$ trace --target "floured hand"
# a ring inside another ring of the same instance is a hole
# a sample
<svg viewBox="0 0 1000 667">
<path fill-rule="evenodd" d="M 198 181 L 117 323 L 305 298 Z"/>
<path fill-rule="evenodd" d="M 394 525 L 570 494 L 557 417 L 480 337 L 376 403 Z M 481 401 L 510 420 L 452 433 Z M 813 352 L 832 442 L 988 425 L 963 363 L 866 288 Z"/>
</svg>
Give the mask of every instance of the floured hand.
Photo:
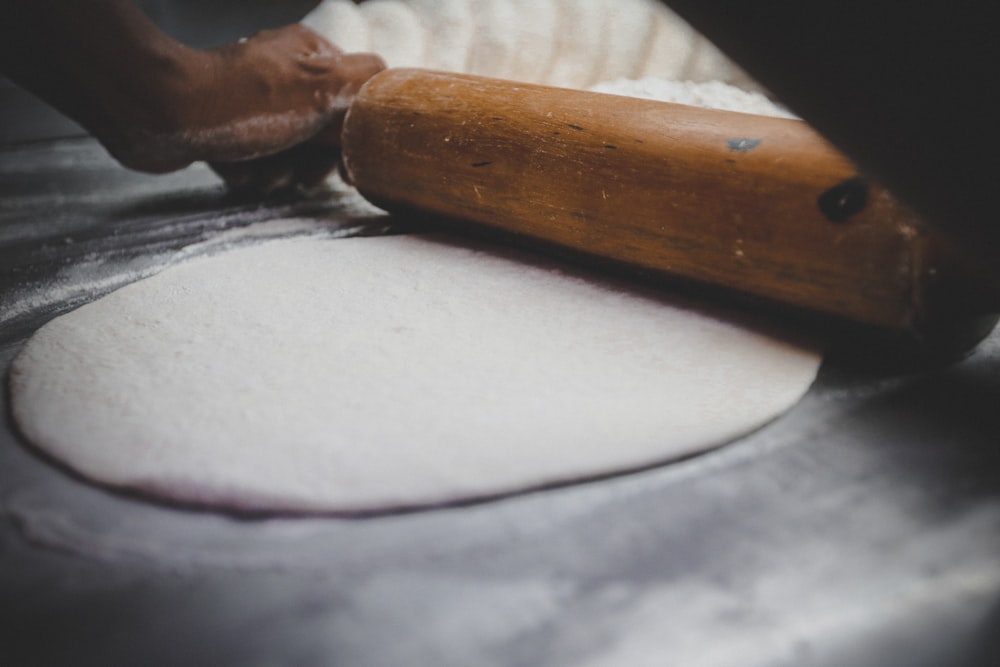
<svg viewBox="0 0 1000 667">
<path fill-rule="evenodd" d="M 139 125 L 115 129 L 99 138 L 124 165 L 144 171 L 159 172 L 175 170 L 200 159 L 209 162 L 234 189 L 254 188 L 269 191 L 296 184 L 311 185 L 321 181 L 339 162 L 339 130 L 351 98 L 368 78 L 385 67 L 380 58 L 369 54 L 345 54 L 312 31 L 298 24 L 260 33 L 244 41 L 209 51 L 191 51 L 183 61 L 187 89 L 179 94 L 163 96 L 168 120 L 163 130 L 151 129 Z"/>
<path fill-rule="evenodd" d="M 16 13 L 0 25 L 0 71 L 80 123 L 124 166 L 157 174 L 180 169 L 195 161 L 211 162 L 232 187 L 269 190 L 320 181 L 339 161 L 339 129 L 351 97 L 368 78 L 385 67 L 380 57 L 369 54 L 347 54 L 301 24 L 265 31 L 237 43 L 210 50 L 193 49 L 170 38 L 127 0 L 80 3 L 73 0 L 52 0 L 44 3 L 21 2 Z"/>
<path fill-rule="evenodd" d="M 183 138 L 199 158 L 208 161 L 232 189 L 269 192 L 297 185 L 312 186 L 322 181 L 340 162 L 340 131 L 349 101 L 366 80 L 384 68 L 383 60 L 372 54 L 345 54 L 309 29 L 297 24 L 277 30 L 262 32 L 245 41 L 207 53 L 212 80 L 204 94 L 199 116 L 192 117 Z"/>
</svg>

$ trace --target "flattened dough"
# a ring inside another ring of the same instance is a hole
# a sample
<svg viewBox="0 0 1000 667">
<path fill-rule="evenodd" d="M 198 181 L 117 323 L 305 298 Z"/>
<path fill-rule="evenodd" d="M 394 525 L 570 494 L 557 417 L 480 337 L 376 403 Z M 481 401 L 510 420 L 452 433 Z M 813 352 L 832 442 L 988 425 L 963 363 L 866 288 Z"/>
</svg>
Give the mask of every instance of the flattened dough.
<svg viewBox="0 0 1000 667">
<path fill-rule="evenodd" d="M 665 462 L 722 444 L 763 424 L 794 404 L 812 382 L 820 355 L 701 309 L 530 256 L 465 245 L 442 237 L 390 236 L 333 240 L 313 237 L 273 241 L 182 263 L 49 322 L 27 343 L 11 367 L 12 411 L 24 435 L 39 448 L 90 479 L 168 499 L 242 509 L 309 511 L 358 511 L 419 506 L 477 498 Z"/>
</svg>

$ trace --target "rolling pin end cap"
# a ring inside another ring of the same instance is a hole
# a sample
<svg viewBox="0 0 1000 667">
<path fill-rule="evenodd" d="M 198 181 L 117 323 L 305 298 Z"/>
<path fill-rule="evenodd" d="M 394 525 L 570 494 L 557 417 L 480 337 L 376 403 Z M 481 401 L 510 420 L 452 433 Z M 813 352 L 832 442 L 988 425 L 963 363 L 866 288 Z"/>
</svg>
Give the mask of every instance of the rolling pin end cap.
<svg viewBox="0 0 1000 667">
<path fill-rule="evenodd" d="M 837 364 L 879 372 L 895 373 L 919 371 L 952 364 L 968 356 L 994 329 L 1000 319 L 1000 315 L 992 314 L 961 319 L 901 331 L 866 328 L 849 332 L 839 337 L 829 354 L 830 360 Z"/>
</svg>

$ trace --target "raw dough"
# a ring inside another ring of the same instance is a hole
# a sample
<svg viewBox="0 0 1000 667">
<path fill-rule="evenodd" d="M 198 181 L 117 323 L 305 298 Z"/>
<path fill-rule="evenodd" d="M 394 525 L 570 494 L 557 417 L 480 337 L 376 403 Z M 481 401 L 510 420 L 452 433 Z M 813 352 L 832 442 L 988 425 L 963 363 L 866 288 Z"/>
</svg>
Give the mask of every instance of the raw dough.
<svg viewBox="0 0 1000 667">
<path fill-rule="evenodd" d="M 324 0 L 301 21 L 346 51 L 367 50 L 381 54 L 390 67 L 426 67 L 559 86 L 582 88 L 607 79 L 647 76 L 698 81 L 719 80 L 746 88 L 760 88 L 756 82 L 659 0 L 370 0 L 359 5 L 350 0 Z M 405 35 L 389 26 L 410 26 L 420 34 Z"/>
<path fill-rule="evenodd" d="M 652 100 L 667 101 L 678 104 L 761 115 L 790 118 L 797 118 L 791 112 L 775 103 L 759 92 L 746 90 L 718 81 L 695 82 L 687 81 L 673 81 L 652 77 L 638 79 L 629 79 L 621 78 L 597 84 L 589 88 L 590 91 Z"/>
<path fill-rule="evenodd" d="M 426 44 L 426 32 L 422 29 L 420 19 L 407 3 L 397 0 L 370 0 L 366 3 L 365 12 L 368 26 L 369 38 L 373 45 L 379 45 L 374 49 L 387 63 L 404 62 L 425 62 L 427 52 L 434 44 Z"/>
<path fill-rule="evenodd" d="M 489 496 L 664 462 L 722 444 L 767 422 L 796 402 L 814 378 L 820 355 L 678 301 L 592 276 L 530 256 L 466 246 L 444 238 L 391 236 L 374 238 L 278 240 L 182 263 L 51 321 L 32 337 L 11 366 L 12 412 L 24 435 L 40 449 L 90 479 L 184 502 L 253 510 L 361 511 L 420 506 Z"/>
</svg>

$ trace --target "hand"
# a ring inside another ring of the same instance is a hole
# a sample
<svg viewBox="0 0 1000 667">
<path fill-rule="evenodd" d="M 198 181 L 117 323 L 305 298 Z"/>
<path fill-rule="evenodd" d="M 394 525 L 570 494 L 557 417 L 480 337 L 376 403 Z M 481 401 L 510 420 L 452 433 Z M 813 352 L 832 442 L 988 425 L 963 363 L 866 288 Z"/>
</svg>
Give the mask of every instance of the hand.
<svg viewBox="0 0 1000 667">
<path fill-rule="evenodd" d="M 19 1 L 0 23 L 0 71 L 86 127 L 124 166 L 153 173 L 169 172 L 201 160 L 212 163 L 232 187 L 270 190 L 297 183 L 309 184 L 321 180 L 339 161 L 339 132 L 348 103 L 364 81 L 385 67 L 381 59 L 371 54 L 345 54 L 308 28 L 297 24 L 263 32 L 241 42 L 213 50 L 199 50 L 184 46 L 160 30 L 129 0 L 104 0 L 83 3 L 78 0 Z"/>
<path fill-rule="evenodd" d="M 281 30 L 262 33 L 244 42 L 221 49 L 218 54 L 227 64 L 227 71 L 248 67 L 259 76 L 280 84 L 281 89 L 270 93 L 270 87 L 260 86 L 269 92 L 265 101 L 291 107 L 291 111 L 264 116 L 265 122 L 240 123 L 236 130 L 241 132 L 238 143 L 245 152 L 234 161 L 232 154 L 206 158 L 231 189 L 265 194 L 300 186 L 308 188 L 318 184 L 340 164 L 340 134 L 349 102 L 364 82 L 385 67 L 382 59 L 370 54 L 345 54 L 303 26 L 291 26 Z M 262 156 L 247 155 L 256 144 L 263 147 Z M 270 147 L 283 145 L 276 153 Z"/>
<path fill-rule="evenodd" d="M 165 99 L 174 118 L 172 131 L 153 133 L 132 130 L 120 139 L 104 137 L 104 143 L 124 165 L 151 172 L 172 171 L 197 160 L 206 160 L 233 190 L 267 193 L 299 186 L 309 187 L 320 183 L 340 162 L 340 132 L 349 102 L 365 80 L 386 67 L 379 57 L 368 54 L 345 54 L 312 31 L 298 24 L 276 30 L 265 31 L 238 43 L 210 51 L 190 53 L 184 64 L 188 79 L 186 95 Z"/>
<path fill-rule="evenodd" d="M 238 122 L 230 130 L 239 133 L 237 144 L 243 150 L 239 156 L 223 152 L 205 158 L 233 191 L 266 194 L 298 187 L 310 188 L 319 184 L 341 163 L 340 136 L 348 104 L 366 80 L 386 67 L 380 58 L 370 54 L 345 54 L 308 29 L 297 25 L 275 31 L 263 32 L 243 42 L 218 50 L 215 55 L 224 61 L 218 72 L 240 72 L 245 74 L 244 86 L 256 78 L 278 83 L 282 88 L 271 93 L 271 86 L 256 84 L 267 94 L 257 99 L 267 107 L 290 107 L 290 111 L 265 114 L 248 122 Z M 231 93 L 220 99 L 224 116 L 228 105 L 233 106 Z M 256 156 L 250 153 L 254 146 L 264 147 Z M 273 146 L 283 146 L 276 153 Z"/>
</svg>

